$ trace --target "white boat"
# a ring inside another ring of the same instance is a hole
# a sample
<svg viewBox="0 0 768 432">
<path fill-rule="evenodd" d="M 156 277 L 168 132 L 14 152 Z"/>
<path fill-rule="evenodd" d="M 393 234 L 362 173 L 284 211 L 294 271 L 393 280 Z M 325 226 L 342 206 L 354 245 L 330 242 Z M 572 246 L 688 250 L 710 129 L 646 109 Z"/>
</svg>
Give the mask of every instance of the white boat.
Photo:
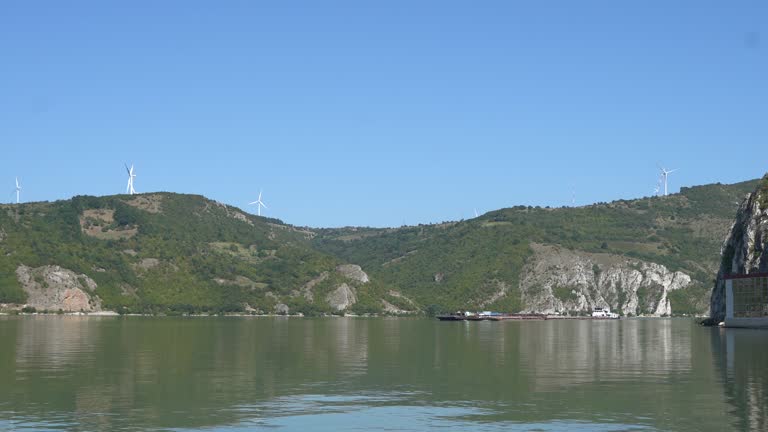
<svg viewBox="0 0 768 432">
<path fill-rule="evenodd" d="M 603 307 L 596 307 L 593 309 L 592 316 L 594 318 L 603 318 L 618 319 L 619 317 L 618 313 L 613 313 L 611 312 L 609 307 L 601 308 Z"/>
</svg>

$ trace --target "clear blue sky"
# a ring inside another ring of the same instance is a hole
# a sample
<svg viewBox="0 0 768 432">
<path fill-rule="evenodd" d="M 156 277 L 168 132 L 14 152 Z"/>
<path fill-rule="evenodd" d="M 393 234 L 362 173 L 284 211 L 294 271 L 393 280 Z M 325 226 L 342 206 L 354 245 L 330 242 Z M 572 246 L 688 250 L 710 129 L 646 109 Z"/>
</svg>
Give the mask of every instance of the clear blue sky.
<svg viewBox="0 0 768 432">
<path fill-rule="evenodd" d="M 244 208 L 263 188 L 267 214 L 297 225 L 322 226 L 362 225 L 387 226 L 444 221 L 513 205 L 569 205 L 573 194 L 578 204 L 651 195 L 657 176 L 657 162 L 680 170 L 670 176 L 670 188 L 714 182 L 730 183 L 761 176 L 768 168 L 768 1 L 391 1 L 10 1 L 0 3 L 0 191 L 9 202 L 15 176 L 22 177 L 23 201 L 54 200 L 81 194 L 100 195 L 120 193 L 126 188 L 125 162 L 137 165 L 136 190 L 195 193 Z"/>
</svg>

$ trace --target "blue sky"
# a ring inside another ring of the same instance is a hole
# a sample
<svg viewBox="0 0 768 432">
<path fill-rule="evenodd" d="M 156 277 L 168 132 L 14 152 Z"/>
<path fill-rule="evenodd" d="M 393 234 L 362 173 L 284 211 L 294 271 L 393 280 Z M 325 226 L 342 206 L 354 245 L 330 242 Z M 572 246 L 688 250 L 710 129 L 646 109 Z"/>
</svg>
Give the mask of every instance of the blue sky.
<svg viewBox="0 0 768 432">
<path fill-rule="evenodd" d="M 136 164 L 136 190 L 195 193 L 244 208 L 264 189 L 265 214 L 299 226 L 394 226 L 450 220 L 516 204 L 568 206 L 574 196 L 577 204 L 651 195 L 657 176 L 657 163 L 680 170 L 670 175 L 670 188 L 715 182 L 729 183 L 759 177 L 768 170 L 768 3 L 763 1 L 445 1 L 219 1 L 46 2 L 0 1 L 0 193 L 0 201 L 11 201 L 14 175 L 22 178 L 23 201 L 52 200 L 85 194 L 102 195 L 124 192 L 127 177 L 122 163 Z"/>
</svg>

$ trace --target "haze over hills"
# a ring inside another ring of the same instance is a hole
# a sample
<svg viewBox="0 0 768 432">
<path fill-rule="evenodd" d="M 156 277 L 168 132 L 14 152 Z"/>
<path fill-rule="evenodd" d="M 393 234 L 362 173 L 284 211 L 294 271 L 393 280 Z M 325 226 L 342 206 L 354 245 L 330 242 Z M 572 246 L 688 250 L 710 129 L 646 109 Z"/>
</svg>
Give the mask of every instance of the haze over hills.
<svg viewBox="0 0 768 432">
<path fill-rule="evenodd" d="M 313 229 L 290 226 L 278 220 L 255 216 L 200 196 L 165 193 L 87 197 L 49 203 L 35 203 L 0 206 L 0 303 L 28 304 L 36 309 L 168 313 L 217 312 L 289 313 L 386 312 L 395 313 L 480 308 L 505 311 L 584 312 L 595 306 L 609 306 L 626 314 L 705 313 L 718 264 L 720 245 L 745 194 L 754 189 L 756 180 L 729 185 L 716 184 L 682 189 L 679 194 L 569 208 L 516 207 L 492 211 L 472 220 L 386 229 L 364 228 Z"/>
</svg>

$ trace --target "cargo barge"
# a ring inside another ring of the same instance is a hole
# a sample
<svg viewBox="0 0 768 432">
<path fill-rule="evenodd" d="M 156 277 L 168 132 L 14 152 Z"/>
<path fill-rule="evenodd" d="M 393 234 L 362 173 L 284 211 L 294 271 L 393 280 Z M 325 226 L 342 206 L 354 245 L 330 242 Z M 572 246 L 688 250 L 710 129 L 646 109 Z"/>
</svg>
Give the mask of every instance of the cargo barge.
<svg viewBox="0 0 768 432">
<path fill-rule="evenodd" d="M 548 316 L 541 314 L 507 314 L 487 311 L 485 312 L 457 312 L 452 314 L 438 315 L 437 318 L 441 321 L 493 321 L 516 320 L 546 320 Z"/>
</svg>

